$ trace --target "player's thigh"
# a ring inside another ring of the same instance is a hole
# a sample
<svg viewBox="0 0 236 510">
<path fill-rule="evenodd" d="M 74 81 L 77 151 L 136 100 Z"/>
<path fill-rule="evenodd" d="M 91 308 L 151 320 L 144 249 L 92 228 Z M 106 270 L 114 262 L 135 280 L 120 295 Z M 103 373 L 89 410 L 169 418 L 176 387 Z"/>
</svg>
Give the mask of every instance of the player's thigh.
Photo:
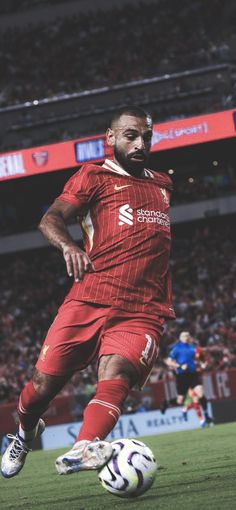
<svg viewBox="0 0 236 510">
<path fill-rule="evenodd" d="M 128 378 L 132 385 L 137 382 L 141 388 L 144 385 L 148 377 L 157 358 L 159 339 L 162 334 L 162 329 L 163 320 L 158 326 L 158 321 L 155 327 L 151 327 L 149 323 L 144 321 L 126 320 L 118 322 L 115 325 L 108 328 L 103 331 L 99 353 L 100 365 L 99 375 L 103 374 L 107 378 L 108 373 L 111 377 L 120 377 Z M 104 366 L 106 368 L 104 373 Z"/>
<path fill-rule="evenodd" d="M 176 375 L 176 381 L 177 393 L 178 397 L 177 398 L 177 402 L 181 405 L 183 402 L 185 397 L 189 390 L 189 381 L 188 374 L 184 373 L 181 373 Z"/>
<path fill-rule="evenodd" d="M 51 375 L 58 376 L 65 376 L 86 367 L 94 358 L 98 352 L 99 348 L 99 338 L 107 312 L 106 307 L 99 307 L 93 304 L 76 301 L 66 302 L 61 306 L 57 315 L 49 330 L 43 345 L 35 368 L 40 372 Z"/>
</svg>

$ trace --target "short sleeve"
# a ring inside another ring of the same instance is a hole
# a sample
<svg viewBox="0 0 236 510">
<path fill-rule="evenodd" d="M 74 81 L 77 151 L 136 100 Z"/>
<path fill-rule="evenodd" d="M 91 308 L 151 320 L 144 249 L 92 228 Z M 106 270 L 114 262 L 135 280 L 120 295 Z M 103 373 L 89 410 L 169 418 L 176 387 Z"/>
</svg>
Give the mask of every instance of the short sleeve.
<svg viewBox="0 0 236 510">
<path fill-rule="evenodd" d="M 61 194 L 57 198 L 57 200 L 61 200 L 69 203 L 73 205 L 79 209 L 82 209 L 94 199 L 96 194 L 97 188 L 97 180 L 96 167 L 93 168 L 91 165 L 84 165 L 81 169 L 72 176 L 67 182 Z"/>
</svg>

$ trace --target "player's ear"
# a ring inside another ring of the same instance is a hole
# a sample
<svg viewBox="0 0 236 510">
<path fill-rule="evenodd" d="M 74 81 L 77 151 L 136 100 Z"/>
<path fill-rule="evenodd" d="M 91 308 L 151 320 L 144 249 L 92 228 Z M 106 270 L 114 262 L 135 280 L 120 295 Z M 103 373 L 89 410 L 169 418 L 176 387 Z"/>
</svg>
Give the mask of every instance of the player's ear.
<svg viewBox="0 0 236 510">
<path fill-rule="evenodd" d="M 115 144 L 115 135 L 113 129 L 109 128 L 108 128 L 106 132 L 106 140 L 108 145 L 113 147 Z"/>
</svg>

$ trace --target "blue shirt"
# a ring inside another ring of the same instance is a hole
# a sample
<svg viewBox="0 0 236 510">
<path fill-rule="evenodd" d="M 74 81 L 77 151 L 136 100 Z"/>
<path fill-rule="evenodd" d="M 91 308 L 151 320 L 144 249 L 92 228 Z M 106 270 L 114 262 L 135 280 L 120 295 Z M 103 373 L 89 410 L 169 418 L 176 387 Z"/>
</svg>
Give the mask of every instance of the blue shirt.
<svg viewBox="0 0 236 510">
<path fill-rule="evenodd" d="M 180 341 L 176 342 L 170 352 L 169 356 L 174 360 L 180 365 L 182 365 L 187 364 L 188 366 L 187 370 L 182 370 L 181 368 L 177 368 L 176 371 L 178 373 L 182 373 L 187 372 L 194 373 L 196 370 L 195 356 L 196 346 L 193 344 L 185 343 L 179 340 Z"/>
</svg>

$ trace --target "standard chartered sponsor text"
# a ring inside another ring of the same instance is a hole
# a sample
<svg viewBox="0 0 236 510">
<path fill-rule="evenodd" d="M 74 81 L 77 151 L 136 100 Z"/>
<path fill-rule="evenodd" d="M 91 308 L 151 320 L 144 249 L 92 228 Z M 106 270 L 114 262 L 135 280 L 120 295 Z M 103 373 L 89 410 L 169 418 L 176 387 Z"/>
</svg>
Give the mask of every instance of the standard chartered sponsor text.
<svg viewBox="0 0 236 510">
<path fill-rule="evenodd" d="M 170 227 L 170 223 L 169 216 L 165 213 L 161 211 L 138 209 L 137 210 L 137 219 L 139 222 L 152 223 L 157 223 L 164 226 L 168 228 Z"/>
</svg>

